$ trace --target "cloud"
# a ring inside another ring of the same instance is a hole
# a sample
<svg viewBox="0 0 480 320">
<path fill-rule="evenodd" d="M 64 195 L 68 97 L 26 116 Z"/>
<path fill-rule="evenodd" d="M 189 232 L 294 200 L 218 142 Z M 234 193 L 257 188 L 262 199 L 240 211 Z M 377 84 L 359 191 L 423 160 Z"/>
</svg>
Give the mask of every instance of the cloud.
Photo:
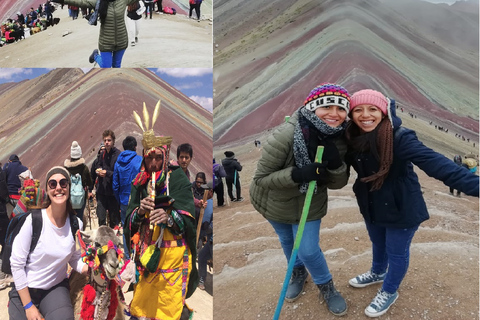
<svg viewBox="0 0 480 320">
<path fill-rule="evenodd" d="M 175 84 L 174 87 L 178 90 L 182 91 L 183 90 L 194 89 L 201 88 L 203 85 L 204 84 L 200 81 L 196 81 L 194 82 L 179 84 Z"/>
<path fill-rule="evenodd" d="M 17 75 L 26 74 L 24 75 L 33 74 L 32 69 L 12 68 L 0 68 L 0 79 L 11 79 Z"/>
<path fill-rule="evenodd" d="M 212 72 L 212 68 L 158 68 L 155 72 L 166 74 L 173 77 L 180 78 L 188 77 L 193 76 L 201 76 L 209 74 L 213 73 Z"/>
<path fill-rule="evenodd" d="M 188 97 L 200 105 L 205 109 L 211 112 L 213 112 L 213 98 L 207 97 L 194 96 L 196 95 Z"/>
</svg>

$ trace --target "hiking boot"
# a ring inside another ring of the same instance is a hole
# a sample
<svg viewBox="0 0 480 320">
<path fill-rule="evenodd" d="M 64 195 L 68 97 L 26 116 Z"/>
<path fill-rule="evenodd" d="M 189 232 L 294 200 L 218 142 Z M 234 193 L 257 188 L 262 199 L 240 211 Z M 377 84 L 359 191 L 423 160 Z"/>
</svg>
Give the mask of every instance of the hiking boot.
<svg viewBox="0 0 480 320">
<path fill-rule="evenodd" d="M 393 293 L 389 293 L 381 289 L 380 289 L 370 304 L 365 310 L 365 314 L 369 317 L 378 317 L 386 313 L 390 307 L 397 300 L 398 296 L 398 292 Z"/>
<path fill-rule="evenodd" d="M 293 302 L 298 299 L 303 291 L 306 281 L 308 274 L 304 265 L 300 267 L 294 267 L 291 278 L 288 285 L 287 291 L 285 297 L 285 301 L 289 302 Z"/>
<path fill-rule="evenodd" d="M 138 42 L 138 37 L 135 37 L 135 42 Z"/>
<path fill-rule="evenodd" d="M 236 202 L 238 200 L 236 198 L 232 198 L 231 201 L 232 202 Z"/>
<path fill-rule="evenodd" d="M 325 284 L 316 284 L 320 291 L 320 297 L 324 296 L 323 297 L 327 304 L 328 310 L 333 314 L 337 316 L 341 316 L 346 314 L 347 310 L 347 306 L 345 300 L 341 295 L 336 289 L 334 285 L 333 280 L 331 280 Z"/>
<path fill-rule="evenodd" d="M 92 63 L 96 62 L 95 61 L 95 58 L 99 53 L 98 49 L 94 49 L 92 53 L 89 58 L 89 62 Z"/>
<path fill-rule="evenodd" d="M 131 44 L 131 46 L 135 46 L 136 44 L 136 42 L 132 41 Z"/>
<path fill-rule="evenodd" d="M 358 288 L 362 288 L 373 284 L 383 282 L 385 278 L 386 274 L 387 273 L 378 274 L 374 273 L 370 270 L 365 273 L 361 274 L 356 277 L 349 280 L 349 284 L 354 287 Z"/>
<path fill-rule="evenodd" d="M 236 202 L 241 202 L 245 200 L 243 199 L 245 198 L 241 197 L 237 199 L 236 198 Z"/>
</svg>

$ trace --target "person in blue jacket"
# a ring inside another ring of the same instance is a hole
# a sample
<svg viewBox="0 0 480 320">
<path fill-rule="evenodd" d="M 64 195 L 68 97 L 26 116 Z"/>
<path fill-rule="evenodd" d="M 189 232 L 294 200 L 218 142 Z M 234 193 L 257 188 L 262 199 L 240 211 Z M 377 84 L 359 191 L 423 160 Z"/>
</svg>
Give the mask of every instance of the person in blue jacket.
<svg viewBox="0 0 480 320">
<path fill-rule="evenodd" d="M 398 298 L 398 289 L 408 269 L 411 241 L 420 224 L 429 218 L 428 212 L 417 176 L 413 169 L 414 164 L 428 175 L 442 181 L 447 185 L 471 196 L 479 197 L 479 177 L 457 165 L 449 159 L 427 147 L 419 141 L 414 131 L 401 126 L 401 119 L 395 115 L 395 101 L 389 99 L 377 91 L 368 89 L 359 91 L 352 95 L 349 115 L 351 119 L 344 133 L 349 147 L 346 157 L 346 163 L 354 168 L 358 175 L 353 187 L 354 192 L 372 244 L 372 266 L 370 270 L 349 280 L 351 286 L 359 288 L 383 281 L 382 287 L 365 310 L 365 314 L 370 317 L 382 316 Z"/>
<path fill-rule="evenodd" d="M 122 143 L 124 150 L 118 157 L 114 167 L 112 186 L 114 195 L 120 205 L 120 213 L 122 226 L 125 226 L 126 211 L 128 206 L 132 182 L 136 176 L 140 171 L 142 159 L 143 158 L 136 153 L 137 142 L 135 138 L 131 136 L 127 136 Z M 129 259 L 129 250 L 127 245 L 125 245 L 125 238 L 124 240 L 124 253 L 125 259 Z"/>
</svg>

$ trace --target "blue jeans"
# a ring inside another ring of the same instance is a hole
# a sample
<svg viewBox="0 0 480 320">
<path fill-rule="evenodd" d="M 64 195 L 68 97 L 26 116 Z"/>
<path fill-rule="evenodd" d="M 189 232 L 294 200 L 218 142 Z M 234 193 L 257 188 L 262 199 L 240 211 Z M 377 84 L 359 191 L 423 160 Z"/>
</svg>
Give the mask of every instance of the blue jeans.
<svg viewBox="0 0 480 320">
<path fill-rule="evenodd" d="M 319 245 L 319 239 L 321 220 L 315 220 L 313 221 L 306 222 L 302 239 L 298 252 L 294 267 L 298 267 L 305 266 L 308 270 L 315 284 L 324 284 L 330 281 L 332 278 L 328 268 L 327 263 Z M 296 235 L 298 228 L 298 224 L 288 224 L 280 223 L 268 220 L 273 227 L 278 236 L 287 261 L 290 261 Z"/>
<path fill-rule="evenodd" d="M 129 205 L 124 205 L 120 204 L 120 213 L 122 225 L 124 229 L 125 230 L 126 226 L 125 227 L 126 211 Z M 124 253 L 124 259 L 127 260 L 130 258 L 129 255 L 129 247 L 127 243 L 126 242 L 125 236 L 125 232 L 124 230 L 123 235 Z"/>
<path fill-rule="evenodd" d="M 419 226 L 404 229 L 383 227 L 374 225 L 365 221 L 371 242 L 372 240 L 372 251 L 373 255 L 372 264 L 372 272 L 379 274 L 388 271 L 382 287 L 384 291 L 391 293 L 395 293 L 398 289 L 408 269 L 410 252 L 409 251 L 412 239 Z"/>
<path fill-rule="evenodd" d="M 95 60 L 101 68 L 120 68 L 121 66 L 121 62 L 126 49 L 110 52 L 102 52 L 94 57 Z"/>
</svg>

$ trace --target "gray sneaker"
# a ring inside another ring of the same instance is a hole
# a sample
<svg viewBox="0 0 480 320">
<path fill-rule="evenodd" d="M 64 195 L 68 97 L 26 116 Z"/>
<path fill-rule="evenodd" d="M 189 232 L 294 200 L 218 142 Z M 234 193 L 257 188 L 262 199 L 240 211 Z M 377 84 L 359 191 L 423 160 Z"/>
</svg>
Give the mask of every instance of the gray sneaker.
<svg viewBox="0 0 480 320">
<path fill-rule="evenodd" d="M 392 293 L 388 293 L 381 288 L 370 304 L 365 310 L 365 314 L 369 317 L 378 317 L 386 313 L 393 303 L 397 300 L 398 296 L 398 292 Z"/>
<path fill-rule="evenodd" d="M 334 285 L 333 280 L 331 280 L 325 284 L 316 284 L 320 291 L 320 299 L 322 295 L 327 304 L 328 310 L 333 314 L 337 316 L 341 316 L 345 315 L 347 311 L 347 307 L 345 299 L 341 295 L 336 289 Z"/>
<path fill-rule="evenodd" d="M 289 302 L 293 302 L 297 300 L 302 292 L 304 288 L 304 285 L 306 281 L 308 274 L 305 267 L 303 265 L 302 267 L 298 267 L 294 268 L 292 274 L 287 290 L 285 297 L 285 301 Z"/>
<path fill-rule="evenodd" d="M 365 273 L 361 274 L 356 277 L 349 280 L 349 284 L 354 287 L 361 288 L 377 283 L 383 282 L 385 278 L 386 274 L 386 273 L 381 274 L 377 274 L 372 272 L 370 270 Z"/>
</svg>

